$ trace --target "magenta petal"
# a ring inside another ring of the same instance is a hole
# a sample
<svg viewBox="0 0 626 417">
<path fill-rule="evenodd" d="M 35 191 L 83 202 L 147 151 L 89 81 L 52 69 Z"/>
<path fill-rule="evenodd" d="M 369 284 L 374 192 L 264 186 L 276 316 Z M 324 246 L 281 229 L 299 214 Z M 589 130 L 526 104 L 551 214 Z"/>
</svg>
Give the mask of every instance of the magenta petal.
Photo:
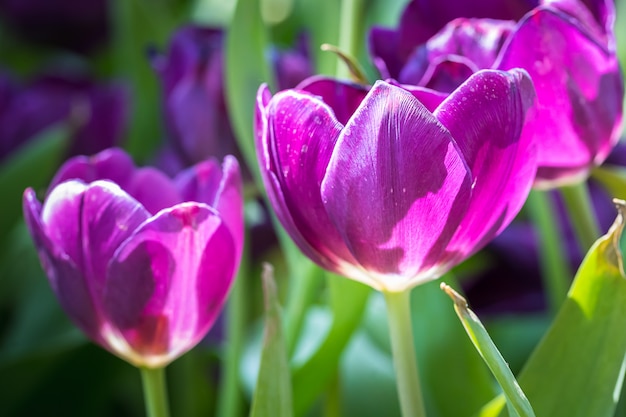
<svg viewBox="0 0 626 417">
<path fill-rule="evenodd" d="M 331 109 L 323 102 L 310 94 L 293 90 L 287 90 L 277 94 L 268 104 L 266 109 L 258 100 L 257 113 L 265 114 L 260 141 L 257 145 L 267 190 L 278 217 L 301 250 L 317 263 L 336 272 L 343 260 L 353 259 L 331 223 L 324 208 L 320 193 L 320 186 L 337 137 L 341 129 L 341 125 L 334 116 Z M 264 94 L 260 90 L 259 98 Z"/>
<path fill-rule="evenodd" d="M 447 93 L 451 93 L 473 74 L 478 68 L 470 61 L 464 57 L 460 56 L 449 56 L 444 59 L 436 59 L 428 68 L 421 79 L 417 84 L 426 86 L 428 88 Z"/>
<path fill-rule="evenodd" d="M 372 274 L 382 274 L 379 283 L 381 289 L 398 290 L 435 277 L 432 268 L 437 268 L 438 258 L 451 238 L 466 209 L 471 193 L 471 175 L 450 134 L 420 102 L 406 90 L 378 81 L 342 132 L 339 138 L 322 185 L 322 197 L 328 213 L 359 263 Z"/>
<path fill-rule="evenodd" d="M 122 242 L 131 235 L 136 228 L 149 217 L 148 212 L 135 200 L 113 183 L 106 181 L 99 181 L 86 185 L 77 181 L 67 181 L 54 188 L 44 203 L 41 217 L 41 221 L 45 228 L 45 233 L 52 243 L 68 256 L 84 276 L 92 298 L 96 300 L 101 297 L 106 271 L 107 263 Z"/>
<path fill-rule="evenodd" d="M 434 112 L 437 107 L 448 97 L 449 93 L 446 93 L 423 87 L 407 84 L 402 84 L 398 83 L 392 79 L 386 81 L 392 85 L 396 85 L 408 91 L 424 105 L 430 112 Z"/>
<path fill-rule="evenodd" d="M 216 318 L 225 300 L 233 279 L 236 266 L 235 244 L 230 231 L 214 210 L 204 204 L 194 203 L 184 203 L 170 209 L 164 210 L 142 225 L 133 236 L 122 245 L 109 266 L 103 305 L 113 326 L 117 328 L 128 348 L 120 353 L 133 363 L 151 366 L 163 366 L 195 345 L 206 334 Z M 112 335 L 111 344 L 119 344 Z"/>
<path fill-rule="evenodd" d="M 182 202 L 181 196 L 173 181 L 162 172 L 151 167 L 136 169 L 124 190 L 138 201 L 152 214 L 154 214 L 163 209 Z"/>
<path fill-rule="evenodd" d="M 236 242 L 238 259 L 243 249 L 243 234 L 244 236 L 242 181 L 238 161 L 233 156 L 227 155 L 221 168 L 215 160 L 208 160 L 200 163 L 178 174 L 174 181 L 182 196 L 184 201 L 194 201 L 204 203 L 216 209 L 229 227 Z"/>
<path fill-rule="evenodd" d="M 92 156 L 79 156 L 69 159 L 59 170 L 49 186 L 49 190 L 52 190 L 55 186 L 64 181 L 75 179 L 88 183 L 98 180 L 110 180 L 124 189 L 135 168 L 132 160 L 129 155 L 122 150 L 117 148 L 111 148 Z"/>
<path fill-rule="evenodd" d="M 34 191 L 30 188 L 25 191 L 23 201 L 24 219 L 33 239 L 42 264 L 52 288 L 64 310 L 72 320 L 78 326 L 91 338 L 98 342 L 102 341 L 99 334 L 100 322 L 99 312 L 95 307 L 88 287 L 85 278 L 70 257 L 57 245 L 50 241 L 46 234 L 45 227 L 41 222 L 41 205 L 37 199 Z"/>
<path fill-rule="evenodd" d="M 475 179 L 469 208 L 448 248 L 449 256 L 458 261 L 475 252 L 510 223 L 521 208 L 531 187 L 536 167 L 535 149 L 528 137 L 520 138 L 527 109 L 532 105 L 534 94 L 532 83 L 526 72 L 520 69 L 508 72 L 485 70 L 477 73 L 447 98 L 434 114 L 449 130 L 457 142 Z"/>
<path fill-rule="evenodd" d="M 593 165 L 601 163 L 606 157 L 619 137 L 622 115 L 623 84 L 616 56 L 612 54 L 596 40 L 591 38 L 566 16 L 553 10 L 540 9 L 525 18 L 503 53 L 499 68 L 506 69 L 517 67 L 526 68 L 533 80 L 537 93 L 537 103 L 524 134 L 530 134 L 538 145 L 538 183 L 563 183 L 573 181 L 585 176 Z"/>
<path fill-rule="evenodd" d="M 368 88 L 362 85 L 344 81 L 341 81 L 321 76 L 317 76 L 308 78 L 298 85 L 297 89 L 305 91 L 313 95 L 320 97 L 323 102 L 331 108 L 335 118 L 344 126 L 360 104 L 368 92 Z"/>
</svg>

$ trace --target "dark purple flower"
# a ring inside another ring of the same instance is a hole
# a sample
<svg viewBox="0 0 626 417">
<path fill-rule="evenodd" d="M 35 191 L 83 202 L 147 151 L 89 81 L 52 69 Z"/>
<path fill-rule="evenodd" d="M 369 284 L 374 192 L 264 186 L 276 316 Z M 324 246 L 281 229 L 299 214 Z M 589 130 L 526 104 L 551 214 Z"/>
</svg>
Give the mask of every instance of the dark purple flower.
<svg viewBox="0 0 626 417">
<path fill-rule="evenodd" d="M 525 133 L 532 136 L 538 145 L 538 171 L 535 187 L 546 188 L 579 181 L 587 177 L 591 168 L 602 163 L 619 138 L 623 108 L 624 85 L 615 49 L 613 26 L 615 15 L 613 2 L 609 0 L 590 0 L 585 3 L 575 0 L 545 0 L 532 9 L 530 4 L 523 16 L 510 15 L 506 21 L 495 13 L 483 15 L 493 19 L 470 19 L 475 13 L 458 14 L 459 18 L 452 20 L 438 32 L 426 40 L 422 38 L 417 42 L 410 35 L 421 26 L 420 16 L 429 16 L 424 2 L 414 1 L 407 7 L 398 31 L 392 32 L 401 45 L 411 45 L 404 49 L 390 43 L 377 42 L 377 31 L 372 32 L 371 48 L 375 59 L 382 71 L 395 78 L 401 83 L 418 85 L 450 92 L 471 74 L 480 69 L 490 68 L 504 70 L 523 67 L 530 74 L 537 92 L 537 100 L 529 118 Z M 477 10 L 492 3 L 486 0 L 470 4 Z"/>
<path fill-rule="evenodd" d="M 0 74 L 0 160 L 46 129 L 63 122 L 68 124 L 72 134 L 68 155 L 91 154 L 116 145 L 120 142 L 126 126 L 128 110 L 128 94 L 122 86 L 115 84 L 98 84 L 83 77 L 48 75 L 40 77 L 25 85 L 20 85 L 5 74 Z"/>
<path fill-rule="evenodd" d="M 196 26 L 185 26 L 178 30 L 173 36 L 166 55 L 154 57 L 153 65 L 162 82 L 165 120 L 172 144 L 186 165 L 202 160 L 209 155 L 221 156 L 237 152 L 225 99 L 224 58 L 224 32 L 220 29 Z M 279 85 L 283 88 L 292 87 L 311 74 L 311 67 L 303 44 L 298 51 L 277 51 L 273 54 Z"/>
<path fill-rule="evenodd" d="M 269 197 L 280 221 L 301 250 L 322 267 L 367 284 L 379 290 L 400 291 L 436 278 L 483 246 L 509 224 L 524 203 L 536 170 L 534 147 L 526 137 L 520 139 L 526 112 L 534 97 L 532 84 L 524 71 L 479 71 L 444 99 L 436 92 L 418 88 L 408 88 L 381 81 L 369 89 L 328 79 L 312 79 L 293 90 L 285 90 L 272 96 L 265 85 L 258 91 L 256 118 L 257 149 L 261 170 Z"/>
<path fill-rule="evenodd" d="M 433 36 L 449 22 L 459 17 L 474 18 L 489 18 L 503 20 L 518 20 L 526 13 L 538 4 L 538 0 L 483 0 L 470 2 L 462 0 L 422 0 L 418 1 L 411 1 L 404 10 L 397 30 L 378 27 L 372 29 L 369 36 L 370 47 L 372 55 L 384 78 L 390 77 L 398 79 L 402 68 L 416 48 L 424 43 Z"/>
<path fill-rule="evenodd" d="M 81 53 L 88 53 L 100 46 L 109 38 L 109 0 L 0 0 L 0 17 L 25 38 L 33 42 L 56 47 L 64 48 Z"/>
<path fill-rule="evenodd" d="M 235 157 L 226 157 L 221 167 L 215 160 L 207 160 L 181 173 L 172 180 L 154 168 L 136 168 L 127 154 L 112 148 L 92 157 L 77 157 L 68 161 L 58 172 L 42 205 L 32 189 L 25 190 L 23 204 L 26 221 L 53 289 L 66 313 L 92 340 L 136 366 L 159 367 L 167 364 L 197 344 L 208 332 L 222 308 L 238 266 L 243 247 L 243 211 L 239 168 Z"/>
</svg>

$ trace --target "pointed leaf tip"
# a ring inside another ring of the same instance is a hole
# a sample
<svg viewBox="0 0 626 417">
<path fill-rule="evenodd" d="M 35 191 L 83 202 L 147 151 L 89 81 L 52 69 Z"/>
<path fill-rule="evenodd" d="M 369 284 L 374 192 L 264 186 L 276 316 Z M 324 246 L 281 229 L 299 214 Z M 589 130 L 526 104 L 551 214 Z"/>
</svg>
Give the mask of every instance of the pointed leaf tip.
<svg viewBox="0 0 626 417">
<path fill-rule="evenodd" d="M 626 278 L 626 274 L 624 270 L 623 256 L 620 244 L 623 230 L 624 228 L 624 219 L 626 212 L 626 201 L 621 199 L 614 198 L 613 201 L 618 212 L 615 220 L 609 230 L 608 235 L 613 237 L 612 244 L 613 251 L 607 253 L 607 257 L 619 268 L 620 273 L 623 278 Z"/>
</svg>

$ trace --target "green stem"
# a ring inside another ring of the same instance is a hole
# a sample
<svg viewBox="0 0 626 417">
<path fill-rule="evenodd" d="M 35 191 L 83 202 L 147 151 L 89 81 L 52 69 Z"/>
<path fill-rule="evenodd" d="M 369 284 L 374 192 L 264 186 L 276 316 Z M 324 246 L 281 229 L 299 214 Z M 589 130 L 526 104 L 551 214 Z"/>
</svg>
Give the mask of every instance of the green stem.
<svg viewBox="0 0 626 417">
<path fill-rule="evenodd" d="M 237 417 L 241 415 L 242 395 L 239 385 L 239 368 L 242 348 L 244 344 L 247 309 L 247 279 L 249 271 L 249 247 L 245 245 L 241 264 L 230 294 L 226 312 L 227 327 L 226 332 L 227 346 L 224 350 L 223 375 L 218 390 L 217 417 Z"/>
<path fill-rule="evenodd" d="M 580 247 L 583 253 L 586 253 L 597 239 L 601 236 L 600 229 L 594 212 L 586 182 L 581 182 L 574 185 L 565 186 L 559 189 L 565 202 L 566 207 Z"/>
<path fill-rule="evenodd" d="M 141 367 L 140 370 L 142 379 L 145 403 L 148 417 L 169 417 L 169 409 L 165 379 L 165 367 L 155 368 L 151 368 Z"/>
<path fill-rule="evenodd" d="M 571 273 L 564 248 L 563 235 L 559 227 L 559 222 L 554 210 L 554 206 L 550 199 L 550 195 L 546 192 L 532 190 L 529 196 L 526 205 L 527 212 L 531 218 L 539 235 L 539 255 L 541 274 L 548 300 L 548 304 L 552 312 L 556 313 L 565 299 L 571 282 Z"/>
<path fill-rule="evenodd" d="M 426 415 L 422 397 L 413 338 L 410 307 L 410 290 L 399 292 L 383 292 L 386 302 L 391 343 L 394 366 L 396 375 L 399 399 L 403 417 L 422 417 Z"/>
<path fill-rule="evenodd" d="M 302 262 L 304 273 L 302 277 L 293 277 L 290 283 L 290 289 L 285 308 L 285 330 L 287 351 L 290 358 L 293 353 L 308 307 L 312 304 L 317 288 L 323 283 L 322 276 L 322 270 L 318 267 L 309 262 Z M 297 269 L 293 268 L 289 271 L 294 271 Z"/>
<path fill-rule="evenodd" d="M 363 0 L 343 0 L 341 4 L 340 18 L 339 37 L 338 43 L 339 49 L 356 58 L 359 51 L 359 43 L 361 39 L 360 32 L 360 22 L 362 22 Z M 349 70 L 346 65 L 337 65 L 337 78 L 350 78 Z"/>
</svg>

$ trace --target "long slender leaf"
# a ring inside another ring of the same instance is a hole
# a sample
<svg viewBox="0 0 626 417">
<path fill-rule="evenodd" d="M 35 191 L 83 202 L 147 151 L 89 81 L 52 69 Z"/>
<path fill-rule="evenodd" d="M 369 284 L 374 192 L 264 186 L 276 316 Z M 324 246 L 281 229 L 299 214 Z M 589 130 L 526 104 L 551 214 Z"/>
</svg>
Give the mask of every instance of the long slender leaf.
<svg viewBox="0 0 626 417">
<path fill-rule="evenodd" d="M 491 339 L 489 335 L 479 319 L 468 307 L 467 300 L 446 284 L 442 283 L 441 288 L 454 302 L 454 308 L 466 331 L 469 337 L 479 353 L 489 367 L 502 388 L 510 410 L 510 414 L 523 417 L 535 417 L 533 409 L 525 395 L 519 386 L 515 378 L 508 365 Z"/>
<path fill-rule="evenodd" d="M 280 314 L 280 310 L 272 268 L 266 263 L 262 276 L 265 300 L 266 317 L 264 339 L 259 372 L 251 409 L 250 417 L 289 417 L 293 415 L 292 404 L 290 374 L 287 355 L 287 351 L 283 334 Z"/>
<path fill-rule="evenodd" d="M 257 184 L 261 184 L 257 167 L 253 128 L 255 102 L 257 90 L 262 83 L 268 83 L 271 87 L 274 83 L 269 63 L 266 56 L 268 48 L 268 33 L 261 16 L 259 0 L 238 0 L 234 15 L 228 32 L 226 46 L 226 80 L 227 102 L 230 118 L 240 149 L 248 166 L 255 177 Z"/>
</svg>

